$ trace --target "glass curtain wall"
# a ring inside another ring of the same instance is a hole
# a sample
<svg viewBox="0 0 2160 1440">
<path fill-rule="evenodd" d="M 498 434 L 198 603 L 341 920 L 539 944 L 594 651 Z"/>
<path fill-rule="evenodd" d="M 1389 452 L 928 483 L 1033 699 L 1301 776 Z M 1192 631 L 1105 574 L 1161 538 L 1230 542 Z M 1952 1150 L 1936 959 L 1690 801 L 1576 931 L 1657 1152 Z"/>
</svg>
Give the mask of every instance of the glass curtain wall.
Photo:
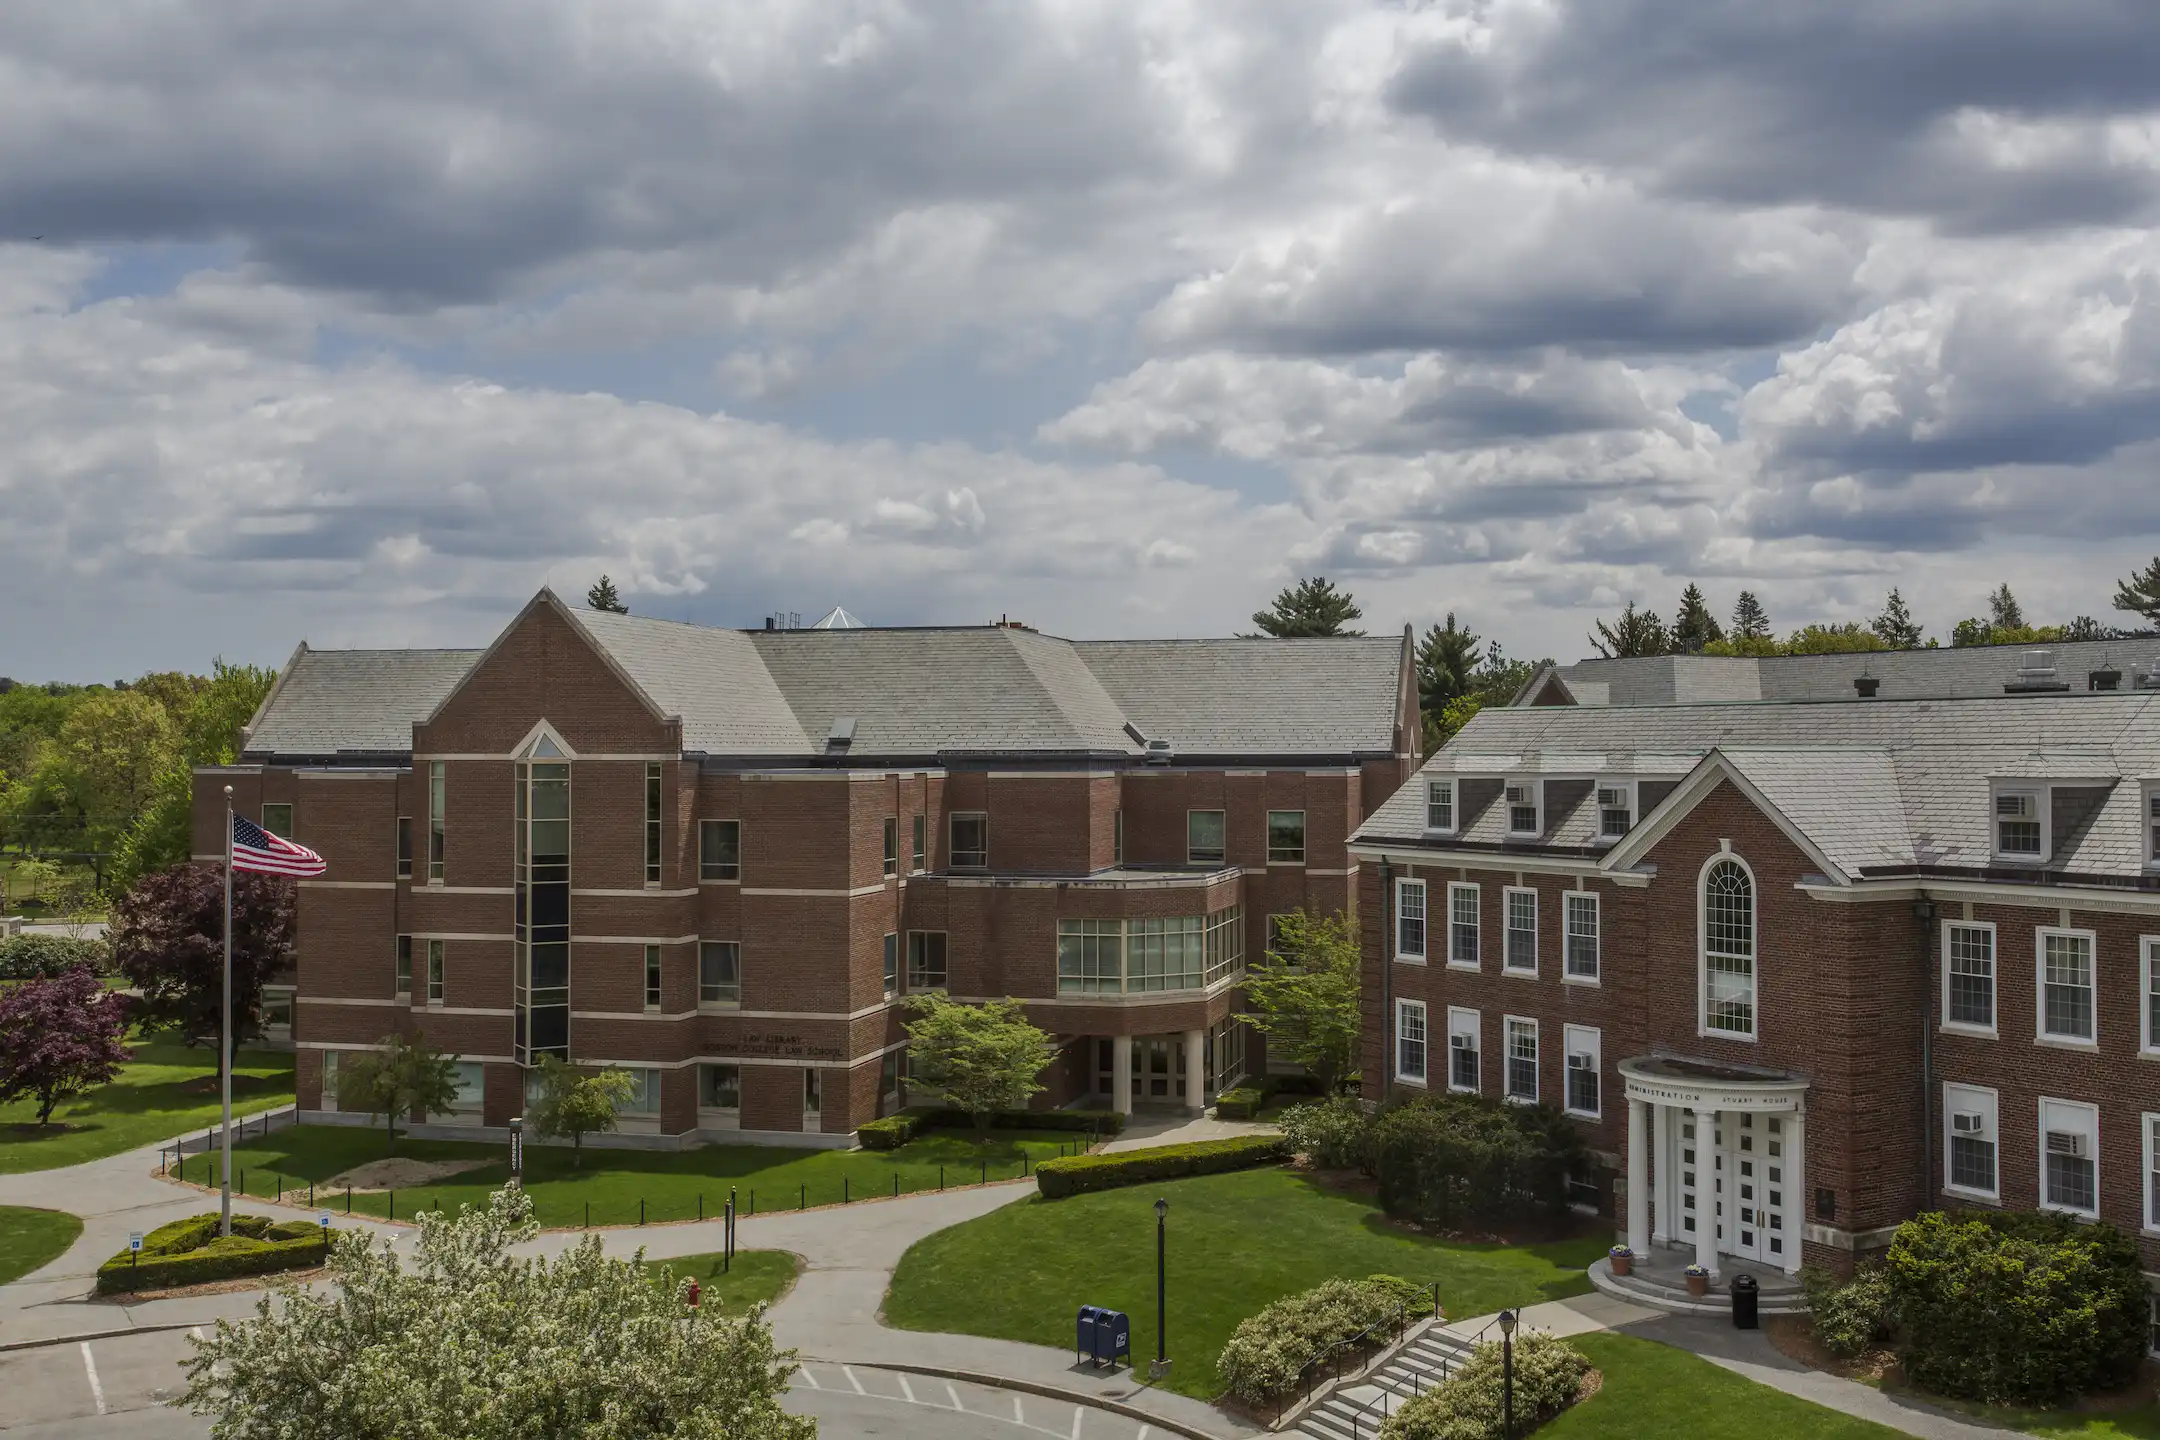
<svg viewBox="0 0 2160 1440">
<path fill-rule="evenodd" d="M 547 1053 L 568 1061 L 570 936 L 570 766 L 566 761 L 529 758 L 518 761 L 516 778 L 515 869 L 515 1060 L 528 1066 Z M 557 752 L 545 739 L 535 748 L 534 757 Z"/>
<path fill-rule="evenodd" d="M 1241 910 L 1235 906 L 1211 915 L 1121 920 L 1061 919 L 1058 923 L 1059 992 L 1066 994 L 1117 994 L 1202 989 L 1237 972 L 1243 965 L 1243 926 Z"/>
</svg>

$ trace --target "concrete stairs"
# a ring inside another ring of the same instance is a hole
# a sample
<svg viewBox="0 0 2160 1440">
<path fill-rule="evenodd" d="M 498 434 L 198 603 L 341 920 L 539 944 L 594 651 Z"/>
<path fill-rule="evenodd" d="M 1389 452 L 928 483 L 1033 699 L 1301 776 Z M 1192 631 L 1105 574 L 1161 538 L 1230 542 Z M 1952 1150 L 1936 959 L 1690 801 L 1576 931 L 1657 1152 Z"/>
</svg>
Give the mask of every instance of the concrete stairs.
<svg viewBox="0 0 2160 1440">
<path fill-rule="evenodd" d="M 1374 1440 L 1384 1419 L 1404 1403 L 1450 1376 L 1471 1353 L 1470 1342 L 1434 1324 L 1417 1333 L 1382 1366 L 1355 1381 L 1338 1388 L 1300 1417 L 1295 1433 L 1316 1440 Z"/>
</svg>

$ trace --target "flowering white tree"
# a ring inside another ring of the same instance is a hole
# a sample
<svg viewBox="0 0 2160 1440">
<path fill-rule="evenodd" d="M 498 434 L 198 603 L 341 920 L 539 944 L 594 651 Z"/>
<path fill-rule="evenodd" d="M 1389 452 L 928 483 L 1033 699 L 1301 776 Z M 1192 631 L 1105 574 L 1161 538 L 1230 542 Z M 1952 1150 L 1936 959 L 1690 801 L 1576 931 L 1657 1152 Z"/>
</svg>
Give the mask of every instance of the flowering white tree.
<svg viewBox="0 0 2160 1440">
<path fill-rule="evenodd" d="M 555 1260 L 509 1256 L 507 1247 L 536 1234 L 530 1198 L 512 1186 L 453 1218 L 421 1215 L 416 1255 L 408 1268 L 385 1242 L 363 1232 L 341 1235 L 329 1263 L 337 1288 L 325 1295 L 288 1287 L 247 1321 L 218 1321 L 215 1335 L 198 1341 L 181 1404 L 212 1419 L 217 1440 L 260 1440 L 303 1435 L 362 1440 L 528 1440 L 539 1436 L 610 1440 L 815 1440 L 815 1421 L 785 1413 L 778 1403 L 794 1370 L 793 1352 L 776 1352 L 760 1306 L 739 1320 L 687 1309 L 683 1284 L 667 1290 L 650 1282 L 636 1261 L 608 1260 L 596 1235 Z"/>
</svg>

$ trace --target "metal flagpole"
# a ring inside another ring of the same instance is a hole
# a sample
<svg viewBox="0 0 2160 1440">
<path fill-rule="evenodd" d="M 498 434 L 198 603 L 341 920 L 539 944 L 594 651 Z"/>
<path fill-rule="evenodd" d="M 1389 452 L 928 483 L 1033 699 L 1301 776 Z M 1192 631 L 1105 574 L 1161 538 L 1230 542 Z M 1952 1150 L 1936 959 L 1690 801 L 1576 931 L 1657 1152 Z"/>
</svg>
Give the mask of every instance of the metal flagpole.
<svg viewBox="0 0 2160 1440">
<path fill-rule="evenodd" d="M 231 1236 L 231 1177 L 232 1083 L 231 1048 L 232 1026 L 233 835 L 232 785 L 224 787 L 226 801 L 224 898 L 225 902 L 220 1049 L 221 1105 L 222 1109 L 220 1236 Z"/>
</svg>

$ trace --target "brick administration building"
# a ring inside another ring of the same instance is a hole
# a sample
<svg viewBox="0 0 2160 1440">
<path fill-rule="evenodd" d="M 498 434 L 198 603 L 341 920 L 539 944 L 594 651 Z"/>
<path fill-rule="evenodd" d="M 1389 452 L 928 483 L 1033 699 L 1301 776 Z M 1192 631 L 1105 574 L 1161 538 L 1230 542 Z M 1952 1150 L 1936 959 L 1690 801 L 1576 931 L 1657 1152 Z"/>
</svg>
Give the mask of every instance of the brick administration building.
<svg viewBox="0 0 2160 1440">
<path fill-rule="evenodd" d="M 196 774 L 195 852 L 217 858 L 225 785 L 239 811 L 322 852 L 329 872 L 300 886 L 296 972 L 265 1006 L 296 1044 L 300 1110 L 331 1113 L 337 1058 L 411 1027 L 460 1058 L 461 1103 L 437 1123 L 500 1126 L 522 1110 L 526 1071 L 541 1053 L 631 1069 L 639 1089 L 621 1129 L 672 1144 L 736 1133 L 831 1144 L 900 1100 L 905 995 L 934 987 L 966 999 L 1015 995 L 1061 1043 L 1044 1102 L 1196 1107 L 1261 1058 L 1233 1017 L 1238 979 L 1275 913 L 1349 907 L 1356 873 L 1347 837 L 1414 769 L 1418 721 L 1409 639 L 1069 642 L 1019 627 L 739 631 L 573 609 L 543 590 L 486 650 L 313 651 L 302 645 L 249 728 L 241 763 Z"/>
</svg>

